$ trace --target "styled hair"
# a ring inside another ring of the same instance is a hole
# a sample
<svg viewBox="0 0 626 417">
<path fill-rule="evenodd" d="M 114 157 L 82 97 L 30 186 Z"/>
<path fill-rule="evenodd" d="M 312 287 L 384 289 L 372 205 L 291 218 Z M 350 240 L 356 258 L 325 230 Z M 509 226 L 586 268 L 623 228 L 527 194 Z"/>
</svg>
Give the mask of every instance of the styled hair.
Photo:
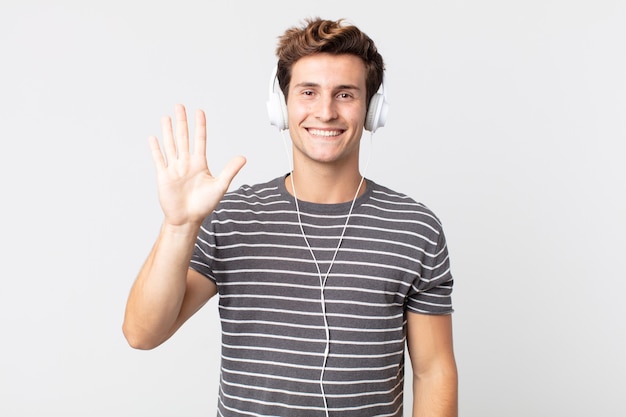
<svg viewBox="0 0 626 417">
<path fill-rule="evenodd" d="M 383 60 L 371 38 L 354 25 L 344 24 L 345 19 L 340 19 L 336 21 L 320 19 L 320 17 L 304 19 L 304 26 L 288 28 L 279 39 L 276 54 L 278 59 L 277 68 L 277 75 L 280 88 L 287 99 L 292 67 L 300 58 L 319 53 L 328 53 L 337 55 L 344 54 L 349 54 L 357 56 L 363 60 L 366 70 L 366 98 L 368 103 L 373 95 L 377 92 L 383 80 L 384 64 Z"/>
</svg>

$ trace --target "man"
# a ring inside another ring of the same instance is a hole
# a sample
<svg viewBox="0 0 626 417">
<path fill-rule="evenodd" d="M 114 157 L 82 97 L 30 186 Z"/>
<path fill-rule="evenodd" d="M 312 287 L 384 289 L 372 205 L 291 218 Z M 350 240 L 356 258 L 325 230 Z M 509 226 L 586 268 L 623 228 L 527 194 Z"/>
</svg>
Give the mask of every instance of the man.
<svg viewBox="0 0 626 417">
<path fill-rule="evenodd" d="M 354 26 L 338 21 L 311 19 L 302 27 L 289 28 L 279 40 L 277 74 L 281 92 L 268 103 L 273 124 L 288 132 L 292 142 L 293 171 L 268 182 L 226 193 L 231 181 L 246 161 L 242 156 L 232 159 L 218 176 L 212 176 L 206 162 L 206 122 L 201 110 L 195 113 L 194 150 L 191 154 L 185 108 L 175 107 L 176 133 L 169 118 L 163 118 L 163 153 L 155 137 L 149 141 L 157 171 L 159 198 L 165 216 L 160 233 L 130 292 L 123 329 L 131 347 L 150 350 L 164 342 L 217 292 L 222 326 L 222 351 L 218 416 L 402 416 L 404 369 L 404 348 L 407 343 L 413 370 L 413 416 L 457 416 L 457 376 L 452 344 L 451 303 L 452 280 L 444 235 L 439 221 L 430 210 L 406 196 L 363 178 L 359 168 L 360 140 L 365 127 L 372 132 L 381 124 L 379 87 L 383 79 L 384 63 L 372 40 Z"/>
</svg>

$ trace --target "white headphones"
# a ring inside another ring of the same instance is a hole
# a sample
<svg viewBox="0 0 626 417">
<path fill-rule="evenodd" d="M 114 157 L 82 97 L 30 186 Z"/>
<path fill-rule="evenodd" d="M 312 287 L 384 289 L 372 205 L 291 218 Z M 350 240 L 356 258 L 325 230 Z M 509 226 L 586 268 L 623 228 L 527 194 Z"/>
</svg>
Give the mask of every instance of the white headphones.
<svg viewBox="0 0 626 417">
<path fill-rule="evenodd" d="M 270 124 L 277 127 L 280 131 L 288 129 L 288 118 L 286 102 L 283 94 L 280 88 L 276 88 L 277 83 L 277 66 L 275 66 L 270 79 L 268 103 L 266 103 Z M 387 118 L 388 108 L 384 84 L 385 84 L 385 75 L 378 92 L 372 96 L 369 104 L 364 126 L 365 129 L 373 133 L 380 127 L 384 126 Z"/>
</svg>

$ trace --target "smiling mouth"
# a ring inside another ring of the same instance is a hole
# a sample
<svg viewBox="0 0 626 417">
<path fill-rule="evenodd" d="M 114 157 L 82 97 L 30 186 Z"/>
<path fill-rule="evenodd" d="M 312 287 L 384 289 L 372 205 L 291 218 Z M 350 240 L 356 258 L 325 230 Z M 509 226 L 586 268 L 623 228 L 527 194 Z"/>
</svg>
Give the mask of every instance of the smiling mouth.
<svg viewBox="0 0 626 417">
<path fill-rule="evenodd" d="M 307 129 L 307 130 L 311 135 L 325 137 L 333 137 L 341 135 L 343 132 L 343 130 L 329 130 L 311 129 Z"/>
</svg>

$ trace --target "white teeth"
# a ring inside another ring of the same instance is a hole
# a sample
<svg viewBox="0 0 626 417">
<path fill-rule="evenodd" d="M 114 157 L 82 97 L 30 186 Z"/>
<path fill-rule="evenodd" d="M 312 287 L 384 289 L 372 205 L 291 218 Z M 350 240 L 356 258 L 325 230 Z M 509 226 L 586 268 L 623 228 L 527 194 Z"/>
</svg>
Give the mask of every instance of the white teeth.
<svg viewBox="0 0 626 417">
<path fill-rule="evenodd" d="M 328 137 L 337 136 L 341 134 L 341 131 L 331 131 L 323 130 L 311 129 L 310 128 L 309 133 L 313 135 L 320 136 Z"/>
</svg>

